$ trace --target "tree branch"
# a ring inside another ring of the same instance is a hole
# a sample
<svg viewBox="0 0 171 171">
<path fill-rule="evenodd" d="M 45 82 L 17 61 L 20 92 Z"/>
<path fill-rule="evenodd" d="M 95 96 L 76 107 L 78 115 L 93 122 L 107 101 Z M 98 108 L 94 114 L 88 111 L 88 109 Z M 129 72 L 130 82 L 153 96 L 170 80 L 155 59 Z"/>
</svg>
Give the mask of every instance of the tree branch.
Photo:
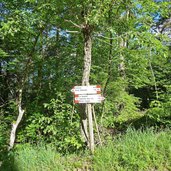
<svg viewBox="0 0 171 171">
<path fill-rule="evenodd" d="M 77 31 L 66 30 L 67 33 L 77 33 L 77 34 L 81 32 Z"/>
<path fill-rule="evenodd" d="M 84 27 L 81 25 L 79 25 L 75 23 L 71 20 L 69 20 L 65 19 L 65 21 L 70 23 L 74 25 L 76 27 L 82 29 Z"/>
</svg>

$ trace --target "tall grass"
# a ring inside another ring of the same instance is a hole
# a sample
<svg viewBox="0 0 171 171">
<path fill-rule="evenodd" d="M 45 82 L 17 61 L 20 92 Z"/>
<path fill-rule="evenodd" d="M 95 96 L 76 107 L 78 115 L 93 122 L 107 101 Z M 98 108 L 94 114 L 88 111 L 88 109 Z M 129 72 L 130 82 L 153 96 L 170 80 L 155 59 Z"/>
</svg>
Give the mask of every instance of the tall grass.
<svg viewBox="0 0 171 171">
<path fill-rule="evenodd" d="M 56 151 L 53 147 L 49 146 L 42 145 L 38 146 L 32 146 L 28 144 L 29 145 L 25 145 L 17 149 L 17 150 L 14 157 L 14 162 L 15 170 L 20 171 L 59 171 L 64 170 L 64 166 L 62 164 L 62 159 L 60 155 Z"/>
<path fill-rule="evenodd" d="M 5 171 L 91 171 L 154 171 L 167 171 L 171 170 L 171 131 L 168 130 L 157 132 L 151 129 L 144 131 L 137 131 L 132 129 L 128 129 L 127 133 L 114 139 L 114 140 L 108 143 L 107 145 L 100 148 L 96 148 L 94 155 L 90 155 L 87 151 L 83 153 L 69 155 L 65 155 L 61 156 L 52 146 L 46 145 L 39 145 L 35 146 L 27 144 L 21 145 L 16 148 L 14 152 L 11 156 L 13 156 L 9 162 L 7 161 L 4 166 L 0 168 L 0 170 Z"/>
<path fill-rule="evenodd" d="M 93 161 L 93 167 L 95 171 L 101 171 L 105 170 L 110 171 L 128 171 L 126 170 L 135 171 L 139 171 L 143 170 L 150 171 L 156 170 L 154 171 L 167 171 L 171 170 L 171 131 L 164 131 L 157 133 L 156 133 L 152 129 L 141 132 L 143 131 L 137 131 L 130 129 L 128 129 L 127 133 L 123 136 L 111 142 L 105 147 L 97 149 L 94 156 Z"/>
<path fill-rule="evenodd" d="M 57 152 L 55 148 L 53 146 L 42 144 L 36 146 L 28 144 L 23 144 L 25 145 L 21 145 L 16 148 L 13 154 L 11 154 L 12 158 L 4 164 L 4 165 L 0 170 L 5 171 L 71 171 L 73 170 L 90 168 L 89 163 L 89 158 L 87 154 L 79 153 L 81 154 L 70 154 L 63 156 Z"/>
</svg>

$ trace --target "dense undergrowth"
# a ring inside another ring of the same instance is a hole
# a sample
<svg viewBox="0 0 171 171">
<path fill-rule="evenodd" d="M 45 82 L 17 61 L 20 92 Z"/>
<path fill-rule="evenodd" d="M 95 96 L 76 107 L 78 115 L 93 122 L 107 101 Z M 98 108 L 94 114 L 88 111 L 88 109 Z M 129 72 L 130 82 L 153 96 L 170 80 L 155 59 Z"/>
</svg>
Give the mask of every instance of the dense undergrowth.
<svg viewBox="0 0 171 171">
<path fill-rule="evenodd" d="M 41 144 L 37 145 L 25 144 L 16 146 L 15 150 L 9 154 L 1 168 L 2 171 L 59 171 L 82 170 L 107 171 L 121 171 L 130 170 L 139 171 L 143 170 L 147 171 L 151 170 L 160 171 L 167 171 L 171 170 L 171 131 L 168 129 L 160 131 L 157 131 L 153 129 L 141 130 L 128 129 L 125 135 L 119 135 L 102 147 L 96 147 L 94 155 L 89 154 L 88 150 L 83 151 L 72 154 L 68 154 L 62 155 L 58 153 L 52 145 L 45 145 Z"/>
</svg>

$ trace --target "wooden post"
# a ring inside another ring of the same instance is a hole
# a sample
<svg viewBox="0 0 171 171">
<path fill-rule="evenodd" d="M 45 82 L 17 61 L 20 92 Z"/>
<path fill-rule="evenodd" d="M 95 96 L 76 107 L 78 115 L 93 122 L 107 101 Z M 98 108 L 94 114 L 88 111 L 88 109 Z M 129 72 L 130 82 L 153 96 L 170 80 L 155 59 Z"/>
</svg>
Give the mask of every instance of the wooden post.
<svg viewBox="0 0 171 171">
<path fill-rule="evenodd" d="M 99 140 L 100 146 L 102 146 L 102 143 L 99 130 L 96 118 L 94 107 L 94 104 L 92 107 L 92 112 L 95 124 L 95 125 L 97 132 Z"/>
<path fill-rule="evenodd" d="M 92 153 L 94 153 L 94 137 L 93 126 L 92 111 L 91 104 L 87 104 L 87 112 L 88 116 L 89 130 L 89 146 L 91 147 L 89 147 Z"/>
</svg>

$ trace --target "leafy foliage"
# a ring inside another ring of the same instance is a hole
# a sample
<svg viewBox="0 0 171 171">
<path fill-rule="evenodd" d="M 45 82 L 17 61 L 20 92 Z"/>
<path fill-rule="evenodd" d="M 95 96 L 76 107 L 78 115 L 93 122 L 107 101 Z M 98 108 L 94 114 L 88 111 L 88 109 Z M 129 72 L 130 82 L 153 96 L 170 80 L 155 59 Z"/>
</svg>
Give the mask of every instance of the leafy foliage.
<svg viewBox="0 0 171 171">
<path fill-rule="evenodd" d="M 160 95 L 162 100 L 161 101 L 157 100 L 152 101 L 151 104 L 150 108 L 147 112 L 147 116 L 151 119 L 156 123 L 162 124 L 165 125 L 171 126 L 170 117 L 171 119 L 171 105 L 170 90 L 170 86 L 168 86 L 167 89 L 167 94 L 162 94 Z"/>
<path fill-rule="evenodd" d="M 0 117 L 1 121 L 0 132 L 0 145 L 2 149 L 7 148 L 6 145 L 12 123 L 18 114 L 17 105 L 19 93 L 19 89 L 23 89 L 22 100 L 22 108 L 26 111 L 17 133 L 17 143 L 31 142 L 36 144 L 41 141 L 49 143 L 55 144 L 58 150 L 63 152 L 78 150 L 83 146 L 79 132 L 79 112 L 78 108 L 72 105 L 72 99 L 70 89 L 75 85 L 80 85 L 82 76 L 83 64 L 83 38 L 80 33 L 82 29 L 87 23 L 91 29 L 93 42 L 92 47 L 92 63 L 90 81 L 92 85 L 98 84 L 102 85 L 102 92 L 107 100 L 101 105 L 96 105 L 97 120 L 101 121 L 100 126 L 106 129 L 111 128 L 118 129 L 118 125 L 123 128 L 144 116 L 153 120 L 154 124 L 170 125 L 170 98 L 171 94 L 170 87 L 171 82 L 170 29 L 170 1 L 153 1 L 149 0 L 143 1 L 121 0 L 111 1 L 107 0 L 103 1 L 96 0 L 74 1 L 65 0 L 61 2 L 55 0 L 43 1 L 28 0 L 22 1 L 15 1 L 3 0 L 0 4 L 0 101 Z M 142 120 L 142 125 L 146 125 Z"/>
<path fill-rule="evenodd" d="M 73 107 L 69 104 L 65 102 L 65 96 L 58 92 L 55 99 L 51 99 L 49 103 L 44 103 L 45 111 L 46 113 L 42 114 L 38 113 L 33 113 L 33 114 L 29 119 L 25 129 L 20 132 L 19 135 L 18 139 L 23 142 L 26 141 L 32 142 L 43 141 L 43 142 L 55 144 L 58 151 L 73 151 L 73 150 L 81 148 L 82 144 L 80 137 L 79 130 L 79 116 L 74 107 Z"/>
</svg>

